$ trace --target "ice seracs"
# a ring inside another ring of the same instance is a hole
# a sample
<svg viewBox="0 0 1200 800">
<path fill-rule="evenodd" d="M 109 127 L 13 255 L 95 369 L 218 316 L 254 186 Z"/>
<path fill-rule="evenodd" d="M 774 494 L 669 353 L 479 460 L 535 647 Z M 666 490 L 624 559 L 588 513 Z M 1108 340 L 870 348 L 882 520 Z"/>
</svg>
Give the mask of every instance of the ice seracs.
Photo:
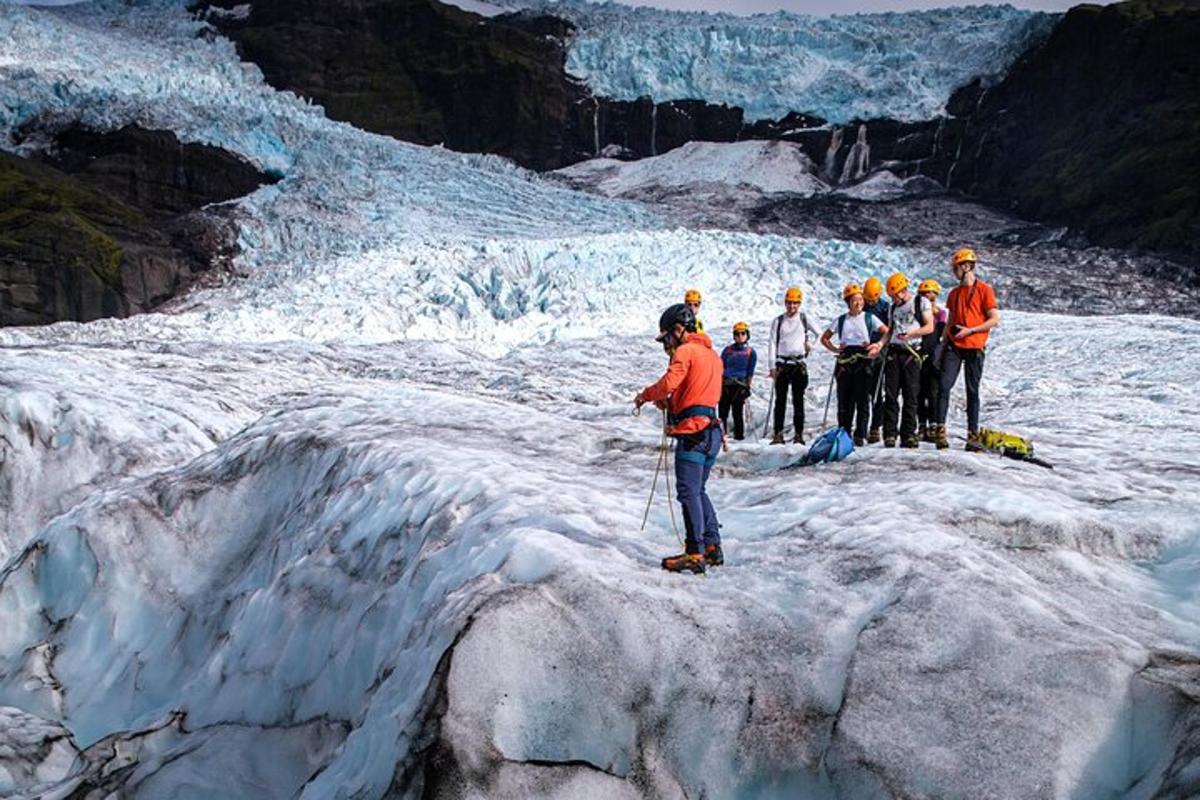
<svg viewBox="0 0 1200 800">
<path fill-rule="evenodd" d="M 567 71 L 584 78 L 594 93 L 627 101 L 648 95 L 658 102 L 691 98 L 743 107 L 748 121 L 782 117 L 792 111 L 816 114 L 835 124 L 882 117 L 904 120 L 928 119 L 940 114 L 951 91 L 979 76 L 993 77 L 1003 73 L 1022 53 L 1048 33 L 1057 16 L 1016 9 L 1009 5 L 955 7 L 924 11 L 820 17 L 781 12 L 748 16 L 673 11 L 583 0 L 496 0 L 497 4 L 567 17 L 577 28 L 568 46 Z"/>
</svg>

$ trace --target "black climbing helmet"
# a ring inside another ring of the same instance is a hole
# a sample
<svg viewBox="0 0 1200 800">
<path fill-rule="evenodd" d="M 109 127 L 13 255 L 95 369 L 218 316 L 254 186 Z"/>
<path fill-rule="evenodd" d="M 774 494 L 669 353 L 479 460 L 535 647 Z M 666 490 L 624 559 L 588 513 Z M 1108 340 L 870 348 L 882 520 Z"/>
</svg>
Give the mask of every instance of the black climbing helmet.
<svg viewBox="0 0 1200 800">
<path fill-rule="evenodd" d="M 667 308 L 660 317 L 659 326 L 660 334 L 655 338 L 661 342 L 673 328 L 676 323 L 682 325 L 687 332 L 696 332 L 696 321 L 694 313 L 688 306 L 682 303 L 677 303 Z"/>
</svg>

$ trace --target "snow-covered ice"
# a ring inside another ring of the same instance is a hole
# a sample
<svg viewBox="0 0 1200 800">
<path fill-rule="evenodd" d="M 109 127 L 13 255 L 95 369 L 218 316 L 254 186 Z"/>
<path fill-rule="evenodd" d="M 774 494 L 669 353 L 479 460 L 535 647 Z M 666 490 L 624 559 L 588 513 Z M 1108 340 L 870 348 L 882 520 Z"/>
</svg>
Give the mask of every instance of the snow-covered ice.
<svg viewBox="0 0 1200 800">
<path fill-rule="evenodd" d="M 14 796 L 445 797 L 1191 797 L 1198 791 L 1200 429 L 1194 407 L 1200 322 L 1171 316 L 1068 317 L 1007 311 L 987 356 L 984 421 L 1031 436 L 1055 471 L 961 451 L 867 449 L 834 466 L 787 471 L 800 450 L 747 440 L 721 457 L 712 486 L 730 563 L 703 580 L 663 574 L 657 558 L 678 548 L 661 485 L 645 533 L 639 529 L 658 454 L 659 419 L 630 414 L 629 398 L 664 367 L 651 333 L 658 311 L 689 285 L 706 292 L 701 316 L 720 344 L 733 320 L 749 319 L 758 345 L 786 284 L 801 284 L 814 319 L 832 320 L 841 282 L 896 270 L 948 279 L 942 262 L 908 249 L 666 226 L 661 213 L 633 202 L 578 194 L 493 159 L 461 156 L 362 134 L 270 89 L 171 3 L 108 3 L 77 13 L 0 6 L 0 31 L 21 30 L 23 48 L 0 36 L 6 128 L 51 112 L 109 127 L 137 120 L 232 149 L 282 172 L 285 180 L 242 201 L 243 277 L 137 318 L 0 332 L 0 793 Z M 819 425 L 832 363 L 815 354 L 808 400 L 810 435 Z M 767 401 L 761 384 L 750 404 L 760 427 Z M 962 432 L 962 398 L 954 395 L 952 429 Z"/>
<path fill-rule="evenodd" d="M 1009 5 L 965 6 L 910 12 L 819 17 L 782 12 L 747 16 L 674 11 L 584 0 L 495 0 L 497 5 L 541 11 L 566 18 L 578 27 L 568 47 L 567 70 L 585 79 L 594 93 L 626 101 L 649 95 L 657 102 L 693 98 L 743 107 L 748 120 L 783 117 L 791 111 L 817 114 L 835 124 L 880 117 L 907 120 L 928 119 L 941 113 L 952 91 L 978 77 L 991 79 L 1003 74 L 1023 52 L 1047 34 L 1058 16 L 1016 9 Z"/>
</svg>

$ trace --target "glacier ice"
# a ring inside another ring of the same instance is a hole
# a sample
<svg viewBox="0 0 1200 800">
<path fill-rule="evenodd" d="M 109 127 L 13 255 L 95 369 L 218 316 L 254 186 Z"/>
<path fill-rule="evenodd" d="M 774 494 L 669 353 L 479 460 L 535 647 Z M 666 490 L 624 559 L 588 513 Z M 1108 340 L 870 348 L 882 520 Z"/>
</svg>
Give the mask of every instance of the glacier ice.
<svg viewBox="0 0 1200 800">
<path fill-rule="evenodd" d="M 582 0 L 496 0 L 496 5 L 530 9 L 565 17 L 577 26 L 567 51 L 567 71 L 584 79 L 596 94 L 627 101 L 650 95 L 656 102 L 693 98 L 743 107 L 748 121 L 782 117 L 792 111 L 816 114 L 835 124 L 882 117 L 903 120 L 929 119 L 940 114 L 952 91 L 976 77 L 993 78 L 1002 74 L 1023 52 L 1047 34 L 1058 16 L 1000 5 L 964 6 L 921 11 L 818 17 L 782 12 L 749 16 L 672 11 Z"/>
<path fill-rule="evenodd" d="M 730 564 L 702 581 L 661 573 L 656 560 L 677 545 L 661 494 L 639 531 L 658 448 L 659 420 L 629 414 L 629 398 L 664 365 L 649 334 L 661 306 L 691 284 L 705 290 L 704 322 L 718 337 L 736 318 L 764 331 L 787 283 L 805 287 L 807 311 L 824 322 L 838 313 L 837 286 L 870 273 L 945 274 L 941 256 L 911 249 L 691 228 L 641 204 L 577 193 L 490 158 L 462 156 L 365 135 L 271 89 L 172 2 L 47 11 L 0 5 L 0 51 L 5 132 L 61 114 L 109 127 L 136 120 L 234 150 L 285 175 L 240 203 L 242 277 L 137 318 L 0 331 L 0 792 L 16 796 L 463 797 L 896 796 L 1103 797 L 1195 795 L 1200 736 L 1196 578 L 1200 435 L 1194 408 L 1200 323 L 1173 316 L 1072 317 L 1007 311 L 988 356 L 983 415 L 992 425 L 1031 434 L 1054 472 L 972 453 L 866 450 L 827 468 L 782 472 L 800 453 L 749 441 L 722 456 L 713 485 Z M 814 359 L 808 408 L 823 404 L 832 364 Z M 750 405 L 766 410 L 762 385 Z"/>
</svg>

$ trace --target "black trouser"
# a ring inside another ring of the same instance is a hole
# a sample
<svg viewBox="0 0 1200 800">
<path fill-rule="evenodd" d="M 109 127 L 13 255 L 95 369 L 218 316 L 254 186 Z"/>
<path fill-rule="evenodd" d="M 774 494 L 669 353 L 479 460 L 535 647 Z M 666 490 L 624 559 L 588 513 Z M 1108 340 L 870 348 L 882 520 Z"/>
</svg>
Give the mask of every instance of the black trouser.
<svg viewBox="0 0 1200 800">
<path fill-rule="evenodd" d="M 835 370 L 838 398 L 838 425 L 859 440 L 867 437 L 871 401 L 871 393 L 874 387 L 872 362 L 865 358 L 852 358 L 856 355 L 865 355 L 864 348 L 848 348 L 843 352 L 842 359 L 851 358 L 846 361 L 840 360 Z"/>
<path fill-rule="evenodd" d="M 744 440 L 744 405 L 750 394 L 750 389 L 743 379 L 726 379 L 723 383 L 718 412 L 725 430 L 729 430 L 728 418 L 731 408 L 733 413 L 733 435 L 736 440 Z"/>
<path fill-rule="evenodd" d="M 943 359 L 939 391 L 937 420 L 938 424 L 945 424 L 948 412 L 951 391 L 957 380 L 961 368 L 965 370 L 968 426 L 968 432 L 978 432 L 980 409 L 979 390 L 983 372 L 985 357 L 984 350 L 961 349 L 953 346 L 946 346 Z"/>
<path fill-rule="evenodd" d="M 787 397 L 789 386 L 792 390 L 793 422 L 796 436 L 802 436 L 805 418 L 804 405 L 804 394 L 808 385 L 808 376 L 806 363 L 802 361 L 795 363 L 776 363 L 774 420 L 774 432 L 780 435 L 783 431 Z"/>
<path fill-rule="evenodd" d="M 936 424 L 940 391 L 940 372 L 936 365 L 936 358 L 927 353 L 921 370 L 920 387 L 918 402 L 918 419 L 920 426 Z"/>
<path fill-rule="evenodd" d="M 870 419 L 870 426 L 872 430 L 882 428 L 884 420 L 884 394 L 880 373 L 883 368 L 883 358 L 876 358 L 869 362 L 870 379 L 871 383 L 869 390 L 871 406 Z"/>
<path fill-rule="evenodd" d="M 894 345 L 889 347 L 884 366 L 884 382 L 886 398 L 884 402 L 884 436 L 895 437 L 899 431 L 901 438 L 915 436 L 917 427 L 917 405 L 920 386 L 921 358 L 917 353 L 904 346 Z M 901 413 L 900 402 L 902 396 L 903 408 Z"/>
</svg>

